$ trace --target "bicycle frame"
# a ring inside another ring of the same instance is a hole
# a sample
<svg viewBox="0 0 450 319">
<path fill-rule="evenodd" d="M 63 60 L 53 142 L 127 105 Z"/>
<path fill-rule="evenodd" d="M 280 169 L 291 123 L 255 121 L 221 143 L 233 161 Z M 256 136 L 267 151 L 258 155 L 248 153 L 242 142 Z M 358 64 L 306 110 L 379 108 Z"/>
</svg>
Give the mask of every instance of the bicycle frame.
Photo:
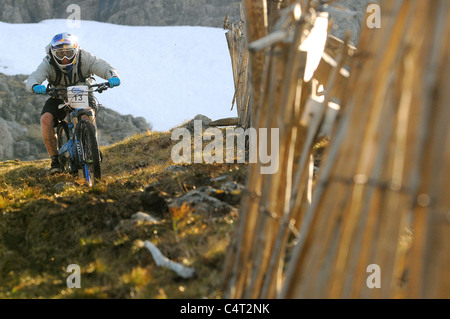
<svg viewBox="0 0 450 319">
<path fill-rule="evenodd" d="M 91 119 L 94 115 L 92 110 L 80 109 L 72 109 L 72 111 L 68 114 L 69 122 L 67 123 L 69 132 L 69 140 L 58 150 L 59 156 L 63 156 L 66 153 L 68 153 L 70 158 L 73 159 L 78 158 L 78 165 L 80 169 L 86 164 L 86 160 L 82 151 L 81 144 L 79 139 L 78 134 L 75 134 L 76 126 L 81 119 L 85 115 Z M 78 119 L 75 121 L 74 123 L 74 119 Z"/>
<path fill-rule="evenodd" d="M 71 106 L 67 99 L 63 98 L 59 92 L 67 89 L 52 88 L 49 93 L 51 96 L 60 98 L 65 103 L 60 105 L 60 109 L 64 109 L 67 114 L 65 121 L 60 121 L 60 123 L 65 123 L 63 129 L 67 123 L 67 141 L 63 145 L 59 147 L 58 154 L 59 157 L 69 161 L 70 172 L 78 172 L 78 170 L 82 169 L 88 183 L 88 184 L 92 185 L 92 181 L 93 177 L 89 170 L 87 155 L 83 150 L 84 150 L 81 134 L 82 122 L 84 117 L 88 117 L 91 124 L 93 124 L 95 117 L 94 111 L 90 107 L 86 108 L 75 108 Z M 77 99 L 78 96 L 83 94 L 96 92 L 101 93 L 109 88 L 109 82 L 89 86 L 89 90 L 77 92 L 72 98 Z M 97 87 L 97 90 L 92 90 L 91 87 Z"/>
</svg>

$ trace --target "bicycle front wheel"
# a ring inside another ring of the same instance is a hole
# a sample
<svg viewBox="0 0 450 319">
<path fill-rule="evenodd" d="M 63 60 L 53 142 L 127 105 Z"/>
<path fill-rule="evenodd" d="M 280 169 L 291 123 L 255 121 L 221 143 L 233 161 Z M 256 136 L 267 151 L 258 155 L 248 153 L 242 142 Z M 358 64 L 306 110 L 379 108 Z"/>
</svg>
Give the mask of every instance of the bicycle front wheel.
<svg viewBox="0 0 450 319">
<path fill-rule="evenodd" d="M 79 124 L 79 135 L 83 156 L 83 163 L 82 168 L 84 176 L 89 186 L 93 186 L 95 180 L 99 180 L 101 177 L 100 158 L 100 154 L 95 132 L 95 128 L 93 124 L 86 120 L 82 120 Z"/>
<path fill-rule="evenodd" d="M 64 121 L 63 121 L 58 124 L 56 131 L 57 137 L 57 144 L 58 152 L 69 140 L 69 133 L 68 124 Z M 60 154 L 59 157 L 60 162 L 63 166 L 64 167 L 64 171 L 67 171 L 70 162 L 66 156 L 64 155 L 66 154 Z"/>
</svg>

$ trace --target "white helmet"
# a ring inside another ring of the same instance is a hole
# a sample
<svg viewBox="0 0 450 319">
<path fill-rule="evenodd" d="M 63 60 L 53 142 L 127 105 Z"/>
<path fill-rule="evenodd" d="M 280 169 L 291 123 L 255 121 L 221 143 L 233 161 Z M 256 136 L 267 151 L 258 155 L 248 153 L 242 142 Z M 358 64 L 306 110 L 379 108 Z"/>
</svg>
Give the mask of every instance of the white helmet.
<svg viewBox="0 0 450 319">
<path fill-rule="evenodd" d="M 76 64 L 79 53 L 79 47 L 77 38 L 69 33 L 64 32 L 56 35 L 51 42 L 51 53 L 56 63 L 63 72 L 69 72 L 73 67 Z"/>
</svg>

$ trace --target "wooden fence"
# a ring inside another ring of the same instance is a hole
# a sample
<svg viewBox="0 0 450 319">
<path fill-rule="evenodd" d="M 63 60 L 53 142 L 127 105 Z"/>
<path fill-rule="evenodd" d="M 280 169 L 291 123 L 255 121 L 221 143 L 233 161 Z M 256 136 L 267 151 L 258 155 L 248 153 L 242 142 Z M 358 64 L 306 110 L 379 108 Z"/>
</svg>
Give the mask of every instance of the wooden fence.
<svg viewBox="0 0 450 319">
<path fill-rule="evenodd" d="M 380 0 L 382 28 L 369 29 L 364 22 L 357 48 L 328 35 L 329 16 L 321 1 L 289 1 L 243 0 L 242 21 L 237 24 L 230 24 L 228 37 L 237 90 L 236 97 L 241 127 L 279 128 L 278 170 L 275 174 L 261 175 L 262 163 L 250 164 L 245 197 L 241 204 L 239 222 L 228 251 L 224 272 L 224 289 L 228 298 L 449 298 L 450 241 L 449 230 L 450 195 L 450 132 L 448 128 L 450 92 L 450 5 L 447 0 Z M 329 140 L 317 174 L 313 171 L 314 146 L 326 136 Z"/>
</svg>

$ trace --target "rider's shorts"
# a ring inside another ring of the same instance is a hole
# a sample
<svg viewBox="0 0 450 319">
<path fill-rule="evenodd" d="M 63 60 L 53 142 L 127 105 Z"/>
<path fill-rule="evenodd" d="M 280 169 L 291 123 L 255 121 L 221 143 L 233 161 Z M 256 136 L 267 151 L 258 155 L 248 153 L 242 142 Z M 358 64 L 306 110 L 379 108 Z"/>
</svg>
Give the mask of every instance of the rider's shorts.
<svg viewBox="0 0 450 319">
<path fill-rule="evenodd" d="M 46 101 L 46 102 L 42 110 L 41 115 L 41 116 L 45 113 L 49 113 L 53 115 L 54 121 L 54 127 L 57 127 L 59 121 L 65 120 L 66 116 L 66 111 L 62 109 L 59 109 L 59 105 L 64 103 L 61 99 L 51 98 Z M 93 100 L 90 95 L 89 99 L 89 103 L 95 114 L 97 114 L 98 108 L 94 98 Z"/>
<path fill-rule="evenodd" d="M 66 116 L 66 111 L 63 109 L 58 109 L 59 105 L 64 103 L 61 99 L 51 98 L 46 101 L 46 102 L 42 110 L 41 115 L 41 116 L 45 113 L 49 113 L 53 115 L 54 121 L 54 127 L 58 126 L 58 122 L 64 120 Z"/>
</svg>

